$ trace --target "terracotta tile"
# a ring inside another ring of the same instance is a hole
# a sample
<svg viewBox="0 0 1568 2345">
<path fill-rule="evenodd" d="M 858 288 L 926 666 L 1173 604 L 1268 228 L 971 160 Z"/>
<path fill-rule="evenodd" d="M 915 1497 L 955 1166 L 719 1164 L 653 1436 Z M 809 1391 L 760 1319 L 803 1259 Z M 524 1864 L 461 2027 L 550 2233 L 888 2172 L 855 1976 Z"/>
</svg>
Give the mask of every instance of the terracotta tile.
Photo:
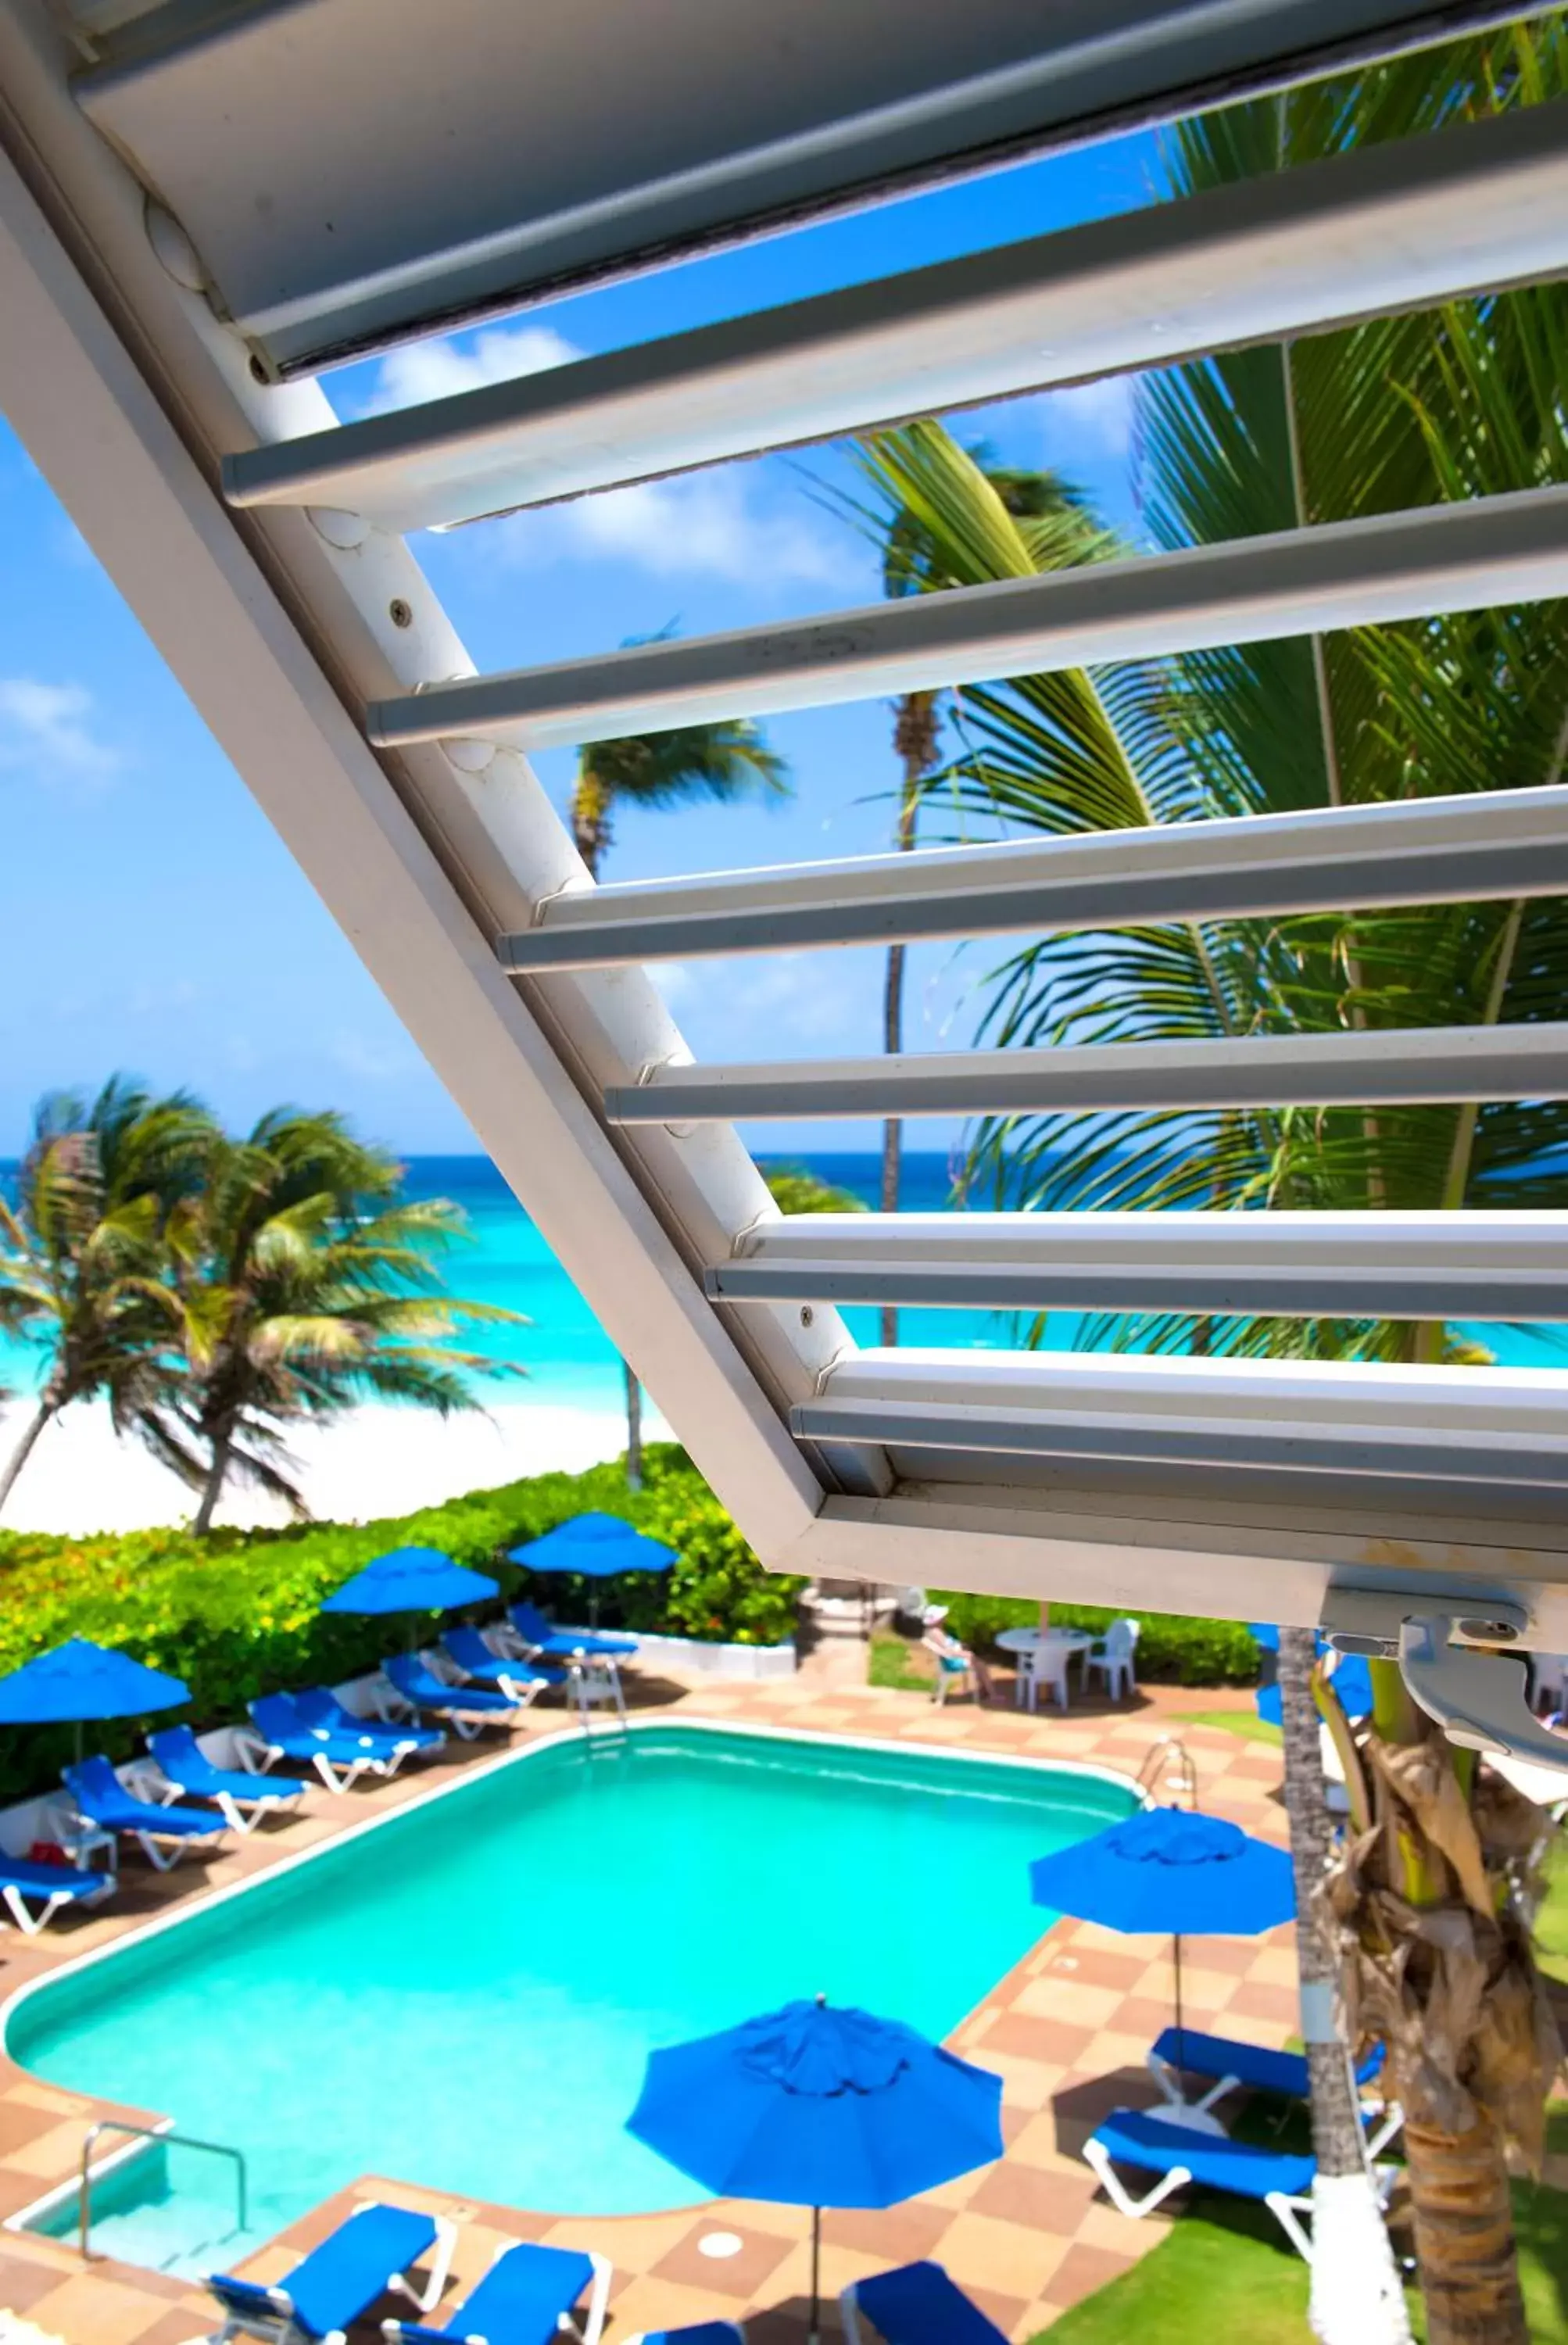
<svg viewBox="0 0 1568 2345">
<path fill-rule="evenodd" d="M 1103 1987 L 1123 1994 L 1133 1991 L 1147 1964 L 1137 1955 L 1076 1944 L 1058 1949 L 1048 1944 L 1042 1967 L 1042 1974 L 1056 1974 L 1083 1985 Z"/>
<path fill-rule="evenodd" d="M 1097 2185 L 1092 2171 L 1079 2164 L 1049 2169 L 1003 2160 L 990 2170 L 972 2201 L 970 2211 L 1064 2239 L 1074 2238 L 1083 2211 L 1094 2199 Z"/>
<path fill-rule="evenodd" d="M 27 2315 L 31 2307 L 60 2284 L 61 2275 L 57 2270 L 8 2253 L 0 2255 L 0 2309 L 20 2315 Z"/>
<path fill-rule="evenodd" d="M 1123 2256 L 1100 2246 L 1090 2246 L 1079 2241 L 1073 2244 L 1052 2277 L 1050 2288 L 1053 2299 L 1064 2307 L 1074 2305 L 1115 2279 L 1139 2259 L 1133 2249 Z"/>
<path fill-rule="evenodd" d="M 71 2277 L 34 2303 L 28 2317 L 36 2326 L 73 2345 L 134 2345 L 153 2324 L 167 2317 L 167 2307 L 160 2299 L 91 2272 Z"/>
<path fill-rule="evenodd" d="M 889 2268 L 932 2257 L 952 2220 L 950 2211 L 918 2200 L 883 2210 L 834 2210 L 823 2216 L 824 2244 L 859 2251 L 878 2259 Z"/>
<path fill-rule="evenodd" d="M 204 2309 L 168 2309 L 135 2340 L 135 2345 L 199 2345 L 210 2331 L 210 2324 L 217 2315 L 209 2300 Z"/>
<path fill-rule="evenodd" d="M 1068 2241 L 967 2210 L 955 2218 L 942 2242 L 941 2259 L 952 2277 L 967 2289 L 994 2288 L 1023 2301 L 1044 2292 L 1067 2249 Z"/>
<path fill-rule="evenodd" d="M 741 2252 L 725 2259 L 711 2259 L 700 2253 L 697 2235 L 688 2235 L 653 2267 L 653 2276 L 736 2299 L 755 2299 L 790 2251 L 789 2243 L 764 2232 L 746 2229 L 727 2221 L 711 2225 L 711 2229 L 734 2229 L 742 2241 Z"/>
<path fill-rule="evenodd" d="M 975 2048 L 983 2059 L 989 2060 L 1001 2054 L 1066 2066 L 1074 2064 L 1091 2039 L 1091 2029 L 1013 2011 L 1000 2015 L 976 2039 Z"/>
<path fill-rule="evenodd" d="M 1073 1977 L 1054 1974 L 1030 1979 L 1014 2000 L 1014 2010 L 1091 2030 L 1109 2025 L 1122 1997 L 1115 1989 L 1082 1983 Z"/>
<path fill-rule="evenodd" d="M 1239 2014 L 1291 2026 L 1296 2023 L 1298 2014 L 1298 1998 L 1288 1987 L 1245 1980 L 1238 1985 L 1229 2001 L 1227 2008 Z"/>
</svg>

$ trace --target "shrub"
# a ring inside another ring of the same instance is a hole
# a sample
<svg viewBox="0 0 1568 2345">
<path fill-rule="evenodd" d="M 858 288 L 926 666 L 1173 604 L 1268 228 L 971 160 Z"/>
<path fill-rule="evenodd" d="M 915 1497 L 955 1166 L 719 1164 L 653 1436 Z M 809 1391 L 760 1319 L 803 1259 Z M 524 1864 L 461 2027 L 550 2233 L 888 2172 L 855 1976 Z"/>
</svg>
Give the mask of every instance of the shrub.
<svg viewBox="0 0 1568 2345">
<path fill-rule="evenodd" d="M 498 1559 L 501 1553 L 588 1509 L 620 1515 L 679 1552 L 683 1560 L 667 1575 L 636 1574 L 598 1587 L 606 1619 L 718 1642 L 775 1643 L 791 1634 L 800 1579 L 768 1575 L 681 1449 L 659 1444 L 647 1452 L 645 1490 L 632 1497 L 616 1463 L 574 1476 L 555 1472 L 456 1498 L 410 1516 L 358 1526 L 319 1524 L 277 1532 L 155 1530 L 81 1538 L 0 1533 L 0 1676 L 76 1634 L 126 1651 L 187 1681 L 198 1728 L 242 1717 L 247 1700 L 277 1688 L 337 1680 L 371 1667 L 399 1640 L 402 1622 L 321 1612 L 321 1601 L 372 1558 L 401 1544 L 428 1545 L 498 1578 L 507 1597 L 530 1585 L 530 1575 Z M 0 1796 L 52 1787 L 73 1748 L 74 1729 L 0 1730 Z M 581 1579 L 553 1576 L 532 1590 L 566 1617 L 581 1617 L 586 1591 Z M 123 1757 L 138 1745 L 141 1721 L 90 1728 L 93 1744 Z"/>
<path fill-rule="evenodd" d="M 1253 1684 L 1258 1676 L 1258 1649 L 1244 1623 L 1141 1612 L 1136 1667 L 1140 1680 L 1193 1685 Z M 962 1642 L 983 1652 L 994 1650 L 997 1633 L 1004 1628 L 1036 1625 L 1040 1609 L 1036 1599 L 935 1591 L 932 1599 L 950 1608 L 946 1626 Z M 1118 1612 L 1111 1609 L 1053 1602 L 1049 1609 L 1053 1625 L 1103 1633 Z"/>
</svg>

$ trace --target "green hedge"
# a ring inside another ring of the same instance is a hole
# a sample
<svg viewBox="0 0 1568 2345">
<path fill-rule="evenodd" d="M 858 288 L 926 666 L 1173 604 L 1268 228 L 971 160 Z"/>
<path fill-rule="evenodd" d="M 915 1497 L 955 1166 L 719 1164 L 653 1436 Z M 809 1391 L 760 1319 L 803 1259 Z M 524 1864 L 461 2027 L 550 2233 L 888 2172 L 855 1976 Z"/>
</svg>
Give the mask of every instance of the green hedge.
<svg viewBox="0 0 1568 2345">
<path fill-rule="evenodd" d="M 1257 1683 L 1258 1674 L 1258 1650 L 1247 1627 L 1241 1623 L 1142 1612 L 1135 1669 L 1140 1680 L 1203 1686 Z M 994 1651 L 997 1633 L 1003 1629 L 1037 1624 L 1040 1608 L 1036 1600 L 933 1590 L 932 1600 L 950 1607 L 946 1627 L 963 1643 L 983 1652 Z M 1118 1609 L 1053 1602 L 1049 1613 L 1054 1625 L 1104 1633 Z"/>
<path fill-rule="evenodd" d="M 601 1586 L 603 1619 L 707 1640 L 772 1644 L 790 1636 L 801 1580 L 767 1574 L 682 1450 L 660 1444 L 647 1451 L 645 1490 L 632 1497 L 618 1462 L 576 1475 L 549 1474 L 461 1497 L 409 1517 L 358 1526 L 319 1524 L 276 1533 L 220 1530 L 202 1539 L 175 1528 L 82 1538 L 0 1533 L 0 1676 L 76 1634 L 124 1650 L 181 1677 L 192 1690 L 192 1720 L 199 1729 L 242 1716 L 248 1700 L 266 1690 L 339 1680 L 373 1665 L 399 1639 L 403 1623 L 321 1613 L 321 1600 L 373 1556 L 402 1544 L 432 1545 L 469 1566 L 494 1571 L 498 1553 L 588 1509 L 620 1515 L 679 1551 L 683 1562 L 668 1575 L 633 1575 Z M 0 1731 L 0 1795 L 15 1797 L 53 1785 L 72 1748 L 72 1729 Z M 535 1590 L 565 1617 L 584 1617 L 585 1584 L 555 1575 Z M 139 1745 L 140 1723 L 92 1730 L 93 1743 L 121 1758 Z M 497 1574 L 508 1597 L 528 1587 L 529 1574 L 504 1564 Z"/>
</svg>

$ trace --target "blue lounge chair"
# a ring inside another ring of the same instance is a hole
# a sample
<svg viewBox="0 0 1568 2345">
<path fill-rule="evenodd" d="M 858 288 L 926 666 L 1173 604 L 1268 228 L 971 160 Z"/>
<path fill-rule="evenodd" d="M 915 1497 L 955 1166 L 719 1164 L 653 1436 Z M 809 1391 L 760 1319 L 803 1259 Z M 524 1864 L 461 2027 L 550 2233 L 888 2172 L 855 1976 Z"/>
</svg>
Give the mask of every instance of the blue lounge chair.
<svg viewBox="0 0 1568 2345">
<path fill-rule="evenodd" d="M 569 1672 L 564 1668 L 535 1663 L 518 1655 L 501 1656 L 492 1651 L 477 1629 L 460 1626 L 444 1631 L 441 1642 L 445 1656 L 467 1680 L 504 1692 L 514 1689 L 519 1702 L 532 1701 L 547 1687 L 559 1687 L 567 1683 Z"/>
<path fill-rule="evenodd" d="M 389 1776 L 395 1769 L 380 1744 L 357 1729 L 351 1735 L 309 1724 L 300 1717 L 290 1696 L 280 1693 L 257 1698 L 248 1706 L 255 1728 L 258 1760 L 263 1771 L 281 1757 L 312 1766 L 327 1790 L 336 1795 L 344 1794 L 362 1772 Z"/>
<path fill-rule="evenodd" d="M 925 2259 L 852 2283 L 841 2291 L 840 2298 L 848 2345 L 863 2345 L 857 2314 L 862 2310 L 888 2345 L 1009 2345 L 1003 2332 L 961 2289 L 940 2263 Z"/>
<path fill-rule="evenodd" d="M 118 1884 L 115 1873 L 43 1863 L 0 1853 L 0 1895 L 16 1925 L 27 1935 L 36 1935 L 60 1910 L 72 1904 L 92 1905 L 112 1893 Z M 40 1910 L 31 1911 L 30 1902 Z"/>
<path fill-rule="evenodd" d="M 1207 2114 L 1227 2092 L 1242 2087 L 1304 2100 L 1310 2095 L 1308 2064 L 1304 2054 L 1266 2048 L 1191 2029 L 1165 2029 L 1146 2056 L 1148 2067 L 1171 2107 L 1190 2106 Z M 1369 2085 L 1383 2066 L 1383 2046 L 1376 2044 L 1355 2068 L 1358 2086 Z M 1217 2080 L 1199 2101 L 1186 2104 L 1180 2087 L 1183 2075 Z M 1380 2148 L 1386 2134 L 1374 2146 Z"/>
<path fill-rule="evenodd" d="M 390 2289 L 408 2296 L 423 2311 L 437 2302 L 445 2281 L 457 2233 L 448 2220 L 382 2204 L 361 2206 L 292 2270 L 285 2285 L 264 2286 L 229 2275 L 209 2275 L 205 2283 L 225 2313 L 224 2325 L 213 2345 L 223 2345 L 240 2333 L 260 2339 L 264 2345 L 341 2345 L 346 2329 Z M 404 2275 L 433 2246 L 436 2250 L 426 2286 L 417 2292 Z"/>
<path fill-rule="evenodd" d="M 442 1683 L 419 1657 L 405 1654 L 391 1656 L 382 1662 L 382 1673 L 398 1702 L 415 1713 L 427 1710 L 447 1720 L 461 1738 L 471 1739 L 480 1731 L 487 1720 L 509 1721 L 516 1716 L 521 1703 L 501 1690 L 477 1686 L 458 1686 Z"/>
<path fill-rule="evenodd" d="M 1135 2220 L 1148 2215 L 1176 2190 L 1189 2182 L 1267 2205 L 1304 2261 L 1311 2262 L 1311 2240 L 1300 2218 L 1310 2209 L 1316 2160 L 1309 2156 L 1267 2151 L 1158 2115 L 1125 2109 L 1113 2112 L 1084 2145 L 1084 2157 L 1118 2210 Z M 1119 2164 L 1159 2178 L 1142 2199 L 1134 2200 L 1115 2170 Z M 1383 2168 L 1379 2177 L 1385 2185 L 1392 2181 L 1393 2168 Z"/>
<path fill-rule="evenodd" d="M 408 1723 L 392 1727 L 351 1714 L 327 1689 L 318 1687 L 304 1690 L 292 1696 L 295 1711 L 306 1725 L 362 1739 L 386 1761 L 389 1777 L 412 1753 L 443 1748 L 446 1738 L 441 1730 Z"/>
<path fill-rule="evenodd" d="M 583 1630 L 560 1631 L 535 1605 L 521 1600 L 509 1607 L 508 1617 L 514 1631 L 529 1651 L 551 1658 L 567 1659 L 582 1655 L 612 1659 L 635 1656 L 638 1647 L 635 1637 Z"/>
<path fill-rule="evenodd" d="M 392 2318 L 382 2322 L 383 2337 L 395 2345 L 548 2345 L 560 2330 L 578 2337 L 584 2345 L 599 2345 L 613 2268 L 603 2256 L 529 2243 L 505 2246 L 463 2305 L 446 2309 L 443 2326 L 412 2325 Z M 572 2317 L 585 2289 L 589 2299 L 580 2320 Z"/>
<path fill-rule="evenodd" d="M 302 1796 L 303 1785 L 280 1778 L 270 1782 L 239 1770 L 219 1769 L 201 1751 L 188 1725 L 154 1732 L 148 1741 L 148 1751 L 170 1799 L 180 1794 L 214 1802 L 234 1830 L 242 1834 L 249 1833 L 266 1814 L 290 1808 Z"/>
<path fill-rule="evenodd" d="M 626 2340 L 626 2345 L 745 2345 L 745 2332 L 739 2323 L 719 2320 L 671 2330 L 641 2333 Z"/>
<path fill-rule="evenodd" d="M 195 1808 L 155 1804 L 135 1797 L 121 1783 L 107 1758 L 99 1754 L 63 1770 L 62 1779 L 83 1822 L 104 1831 L 135 1837 L 149 1862 L 160 1872 L 170 1869 L 184 1850 L 199 1842 L 216 1843 L 229 1829 L 227 1821 Z"/>
</svg>

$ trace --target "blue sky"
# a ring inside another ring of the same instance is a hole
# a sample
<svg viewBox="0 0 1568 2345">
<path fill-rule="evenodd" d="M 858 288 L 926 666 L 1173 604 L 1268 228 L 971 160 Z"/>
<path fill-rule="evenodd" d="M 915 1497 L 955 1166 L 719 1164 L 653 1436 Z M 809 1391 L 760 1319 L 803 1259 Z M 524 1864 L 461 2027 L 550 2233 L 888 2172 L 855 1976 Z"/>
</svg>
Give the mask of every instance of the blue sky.
<svg viewBox="0 0 1568 2345">
<path fill-rule="evenodd" d="M 6 879 L 0 934 L 0 1156 L 18 1151 L 38 1093 L 131 1070 L 158 1085 L 188 1084 L 236 1124 L 280 1101 L 342 1108 L 366 1133 L 409 1152 L 463 1150 L 473 1136 L 18 443 L 0 422 L 0 821 Z M 876 599 L 875 551 L 816 502 L 804 474 L 847 482 L 843 455 L 817 451 L 747 463 L 414 541 L 414 550 L 481 666 L 524 665 L 599 650 L 672 624 L 688 634 Z M 1108 213 L 1150 199 L 1154 151 L 1137 137 L 999 175 L 539 310 L 524 319 L 402 351 L 329 379 L 328 392 L 344 416 L 392 405 Z M 769 731 L 790 766 L 795 796 L 784 807 L 700 808 L 621 819 L 606 874 L 628 878 L 876 849 L 887 846 L 895 769 L 886 705 L 867 704 L 779 718 Z M 698 966 L 670 972 L 666 990 L 690 1042 L 702 1058 L 805 1055 L 878 1048 L 881 956 L 855 952 Z M 1013 403 L 960 423 L 1013 462 L 1056 465 L 1091 492 L 1112 521 L 1133 527 L 1126 387 L 1113 384 Z M 911 955 L 907 1014 L 910 1048 L 966 1042 L 988 954 L 932 946 Z M 751 1136 L 773 1147 L 872 1144 L 870 1126 L 773 1128 Z M 573 761 L 565 751 L 538 761 L 553 797 L 565 805 Z M 952 1134 L 931 1125 L 920 1143 L 941 1148 Z"/>
</svg>

